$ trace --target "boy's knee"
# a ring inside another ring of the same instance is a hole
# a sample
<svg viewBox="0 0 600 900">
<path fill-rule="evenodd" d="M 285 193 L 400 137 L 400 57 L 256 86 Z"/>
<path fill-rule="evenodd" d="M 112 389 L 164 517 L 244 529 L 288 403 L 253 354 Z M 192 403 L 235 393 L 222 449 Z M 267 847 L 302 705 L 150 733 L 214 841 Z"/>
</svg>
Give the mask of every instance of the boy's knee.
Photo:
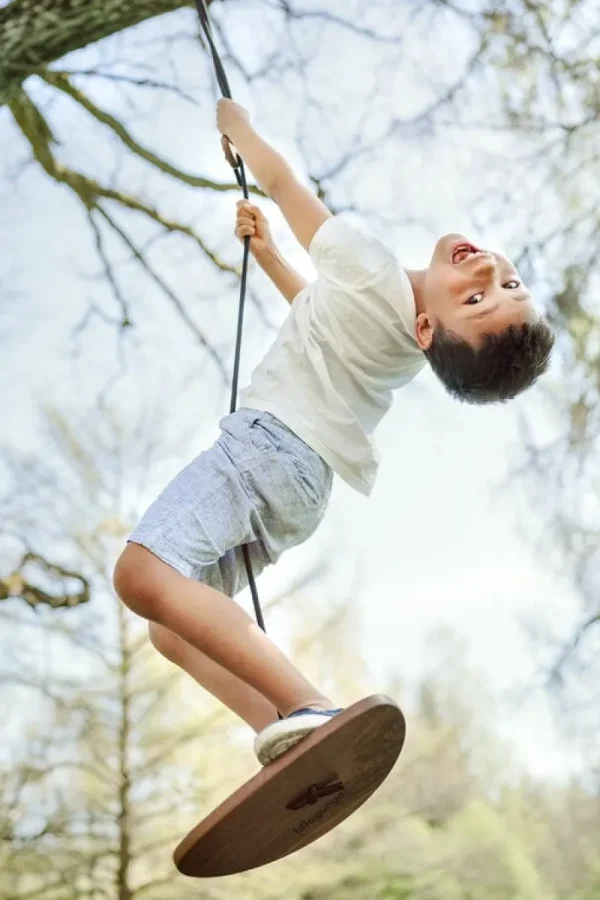
<svg viewBox="0 0 600 900">
<path fill-rule="evenodd" d="M 113 585 L 116 592 L 124 604 L 136 614 L 148 619 L 154 619 L 159 618 L 162 605 L 159 574 L 158 570 L 163 564 L 150 553 L 138 545 L 128 544 L 118 560 L 113 575 Z"/>
</svg>

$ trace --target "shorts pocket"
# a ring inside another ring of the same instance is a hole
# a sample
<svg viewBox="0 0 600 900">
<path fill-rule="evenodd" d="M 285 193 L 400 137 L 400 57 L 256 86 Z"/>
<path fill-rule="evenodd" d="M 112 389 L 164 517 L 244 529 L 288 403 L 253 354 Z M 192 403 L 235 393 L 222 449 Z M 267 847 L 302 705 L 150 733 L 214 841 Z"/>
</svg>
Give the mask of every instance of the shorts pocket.
<svg viewBox="0 0 600 900">
<path fill-rule="evenodd" d="M 312 505 L 326 507 L 331 494 L 333 477 L 333 473 L 326 463 L 316 456 L 312 459 L 303 459 L 290 453 L 290 459 L 295 475 L 295 482 L 305 499 Z"/>
<path fill-rule="evenodd" d="M 277 453 L 281 451 L 281 441 L 275 430 L 271 428 L 263 419 L 258 417 L 251 421 L 249 428 L 249 437 L 253 447 L 261 453 Z"/>
</svg>

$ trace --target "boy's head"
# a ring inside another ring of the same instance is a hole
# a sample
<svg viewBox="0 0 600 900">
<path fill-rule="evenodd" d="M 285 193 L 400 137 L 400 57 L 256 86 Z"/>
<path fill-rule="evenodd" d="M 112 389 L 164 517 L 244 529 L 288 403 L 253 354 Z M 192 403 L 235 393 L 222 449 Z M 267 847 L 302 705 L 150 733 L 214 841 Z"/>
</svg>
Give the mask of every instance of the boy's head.
<svg viewBox="0 0 600 900">
<path fill-rule="evenodd" d="M 417 303 L 416 338 L 435 372 L 452 396 L 470 403 L 484 403 L 511 399 L 534 383 L 547 367 L 554 340 L 551 329 L 533 305 L 528 289 L 522 284 L 513 264 L 502 255 L 479 249 L 461 235 L 451 234 L 438 240 L 428 269 L 415 275 L 414 284 Z"/>
</svg>

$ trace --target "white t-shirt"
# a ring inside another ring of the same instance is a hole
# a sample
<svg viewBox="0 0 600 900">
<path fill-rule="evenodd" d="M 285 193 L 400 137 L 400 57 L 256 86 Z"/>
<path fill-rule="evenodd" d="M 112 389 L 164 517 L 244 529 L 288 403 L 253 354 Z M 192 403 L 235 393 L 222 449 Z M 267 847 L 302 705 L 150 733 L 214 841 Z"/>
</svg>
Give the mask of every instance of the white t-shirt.
<svg viewBox="0 0 600 900">
<path fill-rule="evenodd" d="M 368 496 L 374 484 L 380 460 L 373 439 L 373 431 L 392 404 L 392 392 L 410 381 L 424 365 L 424 357 L 415 340 L 416 303 L 410 280 L 392 253 L 377 239 L 336 216 L 326 220 L 314 237 L 309 250 L 319 277 L 298 295 L 274 344 L 252 374 L 250 387 L 241 394 L 242 406 L 271 412 L 312 448 L 351 486 Z"/>
</svg>

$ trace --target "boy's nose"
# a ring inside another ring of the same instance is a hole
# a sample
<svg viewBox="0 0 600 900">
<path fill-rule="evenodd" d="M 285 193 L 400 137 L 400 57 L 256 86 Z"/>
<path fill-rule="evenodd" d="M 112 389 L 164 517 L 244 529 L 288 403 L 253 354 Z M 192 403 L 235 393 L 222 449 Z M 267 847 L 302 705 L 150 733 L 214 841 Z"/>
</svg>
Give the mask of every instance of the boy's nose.
<svg viewBox="0 0 600 900">
<path fill-rule="evenodd" d="M 474 274 L 480 275 L 491 274 L 495 272 L 497 264 L 494 254 L 488 253 L 478 257 L 474 260 L 473 269 Z"/>
</svg>

